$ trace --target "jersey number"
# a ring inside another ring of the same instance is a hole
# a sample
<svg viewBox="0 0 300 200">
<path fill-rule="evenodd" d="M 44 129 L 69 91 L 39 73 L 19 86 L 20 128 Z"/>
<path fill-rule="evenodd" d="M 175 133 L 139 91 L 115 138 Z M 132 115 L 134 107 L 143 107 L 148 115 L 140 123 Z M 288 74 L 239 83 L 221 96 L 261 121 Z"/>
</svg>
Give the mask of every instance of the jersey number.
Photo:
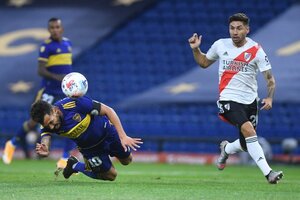
<svg viewBox="0 0 300 200">
<path fill-rule="evenodd" d="M 52 104 L 54 100 L 54 96 L 53 96 L 45 93 L 43 94 L 41 99 L 44 101 L 45 101 L 50 104 Z"/>
<path fill-rule="evenodd" d="M 251 115 L 250 118 L 249 117 L 251 124 L 252 122 L 253 127 L 256 127 L 257 125 L 257 115 Z"/>
<path fill-rule="evenodd" d="M 102 164 L 102 160 L 98 157 L 94 157 L 90 159 L 88 159 L 88 161 L 92 168 L 93 167 L 97 167 L 101 165 Z"/>
</svg>

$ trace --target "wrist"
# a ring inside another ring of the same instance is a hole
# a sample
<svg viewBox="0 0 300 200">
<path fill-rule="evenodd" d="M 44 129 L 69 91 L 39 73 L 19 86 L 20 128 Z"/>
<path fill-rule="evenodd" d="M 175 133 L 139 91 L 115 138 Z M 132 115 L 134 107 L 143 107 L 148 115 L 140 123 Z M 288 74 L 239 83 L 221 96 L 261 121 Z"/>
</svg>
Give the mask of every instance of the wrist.
<svg viewBox="0 0 300 200">
<path fill-rule="evenodd" d="M 199 47 L 196 47 L 191 49 L 193 50 L 191 51 L 196 52 L 201 52 Z"/>
</svg>

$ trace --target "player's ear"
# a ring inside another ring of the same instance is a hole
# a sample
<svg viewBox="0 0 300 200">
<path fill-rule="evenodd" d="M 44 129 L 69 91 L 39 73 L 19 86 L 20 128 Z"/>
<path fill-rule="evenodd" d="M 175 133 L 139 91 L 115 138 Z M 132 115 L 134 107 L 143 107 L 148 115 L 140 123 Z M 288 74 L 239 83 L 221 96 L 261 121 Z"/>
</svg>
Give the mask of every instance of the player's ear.
<svg viewBox="0 0 300 200">
<path fill-rule="evenodd" d="M 54 113 L 59 113 L 61 111 L 57 108 L 59 107 L 52 106 L 51 112 Z"/>
<path fill-rule="evenodd" d="M 250 26 L 246 26 L 247 32 L 248 35 L 250 31 Z"/>
</svg>

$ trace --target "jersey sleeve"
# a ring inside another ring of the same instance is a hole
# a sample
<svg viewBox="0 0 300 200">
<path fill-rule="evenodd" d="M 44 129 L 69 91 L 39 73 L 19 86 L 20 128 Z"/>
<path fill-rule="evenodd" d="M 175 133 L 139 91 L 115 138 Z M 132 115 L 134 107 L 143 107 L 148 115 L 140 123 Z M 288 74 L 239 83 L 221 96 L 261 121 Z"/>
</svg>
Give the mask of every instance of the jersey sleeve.
<svg viewBox="0 0 300 200">
<path fill-rule="evenodd" d="M 82 96 L 84 97 L 77 98 L 76 101 L 76 105 L 79 111 L 81 111 L 83 113 L 91 113 L 91 112 L 93 109 L 93 100 L 90 98 L 86 96 Z"/>
<path fill-rule="evenodd" d="M 47 44 L 43 43 L 40 47 L 39 52 L 39 56 L 38 60 L 40 61 L 44 61 L 47 62 L 49 57 L 49 49 Z"/>
<path fill-rule="evenodd" d="M 53 134 L 50 132 L 42 126 L 41 125 L 41 129 L 40 132 L 41 130 L 40 134 L 41 138 L 45 136 L 50 136 Z"/>
<path fill-rule="evenodd" d="M 214 61 L 218 59 L 219 57 L 218 53 L 217 52 L 217 48 L 219 41 L 219 40 L 215 42 L 214 43 L 210 48 L 206 54 L 207 59 Z"/>
<path fill-rule="evenodd" d="M 260 48 L 257 53 L 257 59 L 256 64 L 257 62 L 257 66 L 260 72 L 261 72 L 271 69 L 271 65 L 266 54 L 262 48 Z"/>
</svg>

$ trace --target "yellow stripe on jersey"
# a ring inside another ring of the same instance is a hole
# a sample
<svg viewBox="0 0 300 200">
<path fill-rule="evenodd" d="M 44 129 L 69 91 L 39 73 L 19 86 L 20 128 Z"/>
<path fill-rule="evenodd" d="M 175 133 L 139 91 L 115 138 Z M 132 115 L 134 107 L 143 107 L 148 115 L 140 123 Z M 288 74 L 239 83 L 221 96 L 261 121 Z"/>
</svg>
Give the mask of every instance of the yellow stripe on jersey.
<svg viewBox="0 0 300 200">
<path fill-rule="evenodd" d="M 43 132 L 42 134 L 41 132 L 41 137 L 43 137 L 45 135 L 51 135 L 53 133 L 49 132 Z"/>
<path fill-rule="evenodd" d="M 71 101 L 71 102 L 66 103 L 62 105 L 64 109 L 70 109 L 76 107 L 75 101 Z"/>
<path fill-rule="evenodd" d="M 48 62 L 46 66 L 47 67 L 49 67 L 57 65 L 71 65 L 72 63 L 72 54 L 70 53 L 62 53 L 64 54 L 51 55 L 48 60 Z"/>
<path fill-rule="evenodd" d="M 88 113 L 86 116 L 86 117 L 70 130 L 68 132 L 62 133 L 59 135 L 66 137 L 74 139 L 74 138 L 78 138 L 81 134 L 85 132 L 89 126 L 90 125 L 91 117 Z"/>
<path fill-rule="evenodd" d="M 48 60 L 49 59 L 40 57 L 39 56 L 38 61 L 41 61 L 48 62 Z"/>
</svg>

